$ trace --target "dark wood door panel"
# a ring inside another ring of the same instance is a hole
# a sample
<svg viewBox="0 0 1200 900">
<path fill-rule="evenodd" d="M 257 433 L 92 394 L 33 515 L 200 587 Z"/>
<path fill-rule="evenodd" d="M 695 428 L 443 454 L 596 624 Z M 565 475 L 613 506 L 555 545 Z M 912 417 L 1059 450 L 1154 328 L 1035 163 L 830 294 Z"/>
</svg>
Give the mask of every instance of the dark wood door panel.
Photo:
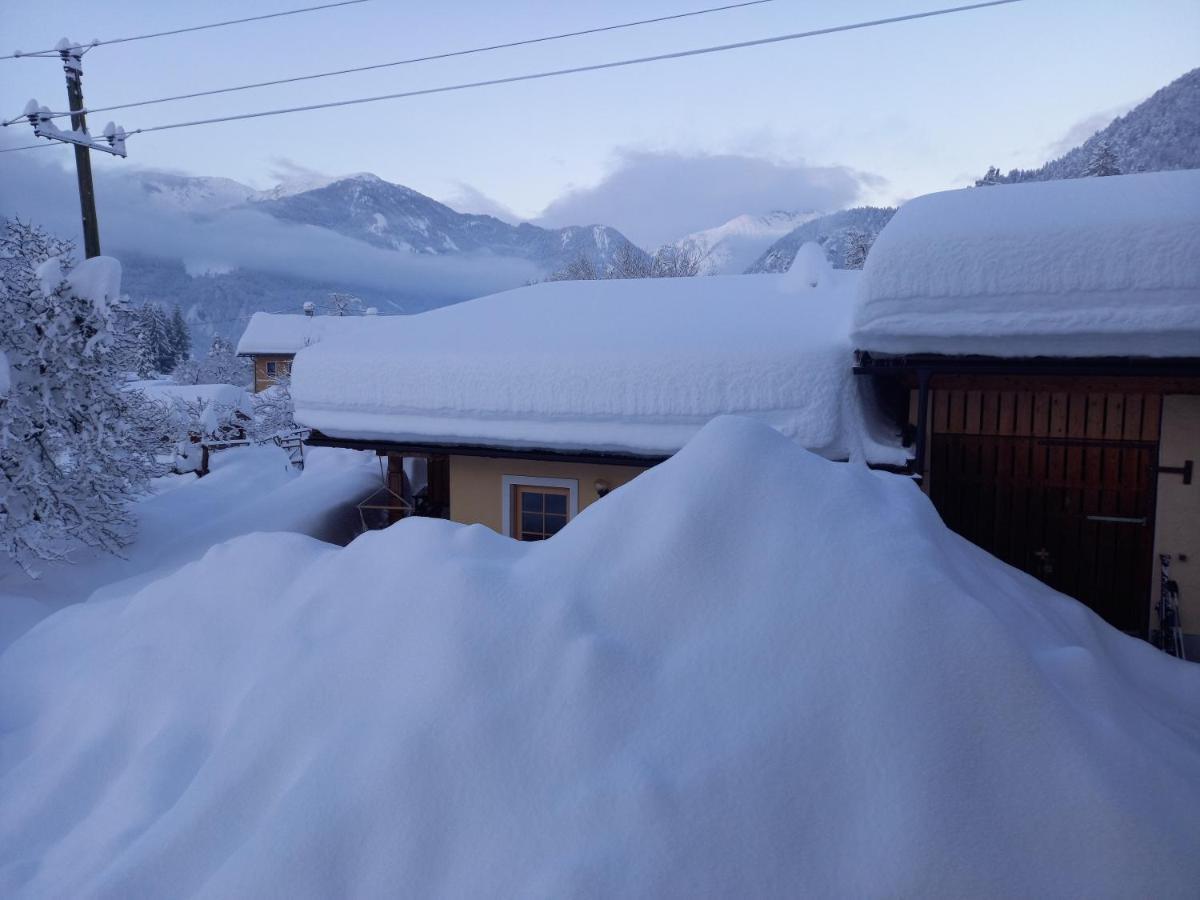
<svg viewBox="0 0 1200 900">
<path fill-rule="evenodd" d="M 1008 563 L 1083 601 L 1116 627 L 1133 632 L 1145 631 L 1153 549 L 1154 466 L 1157 456 L 1159 397 L 1152 395 L 1071 391 L 961 391 L 934 391 L 930 448 L 930 496 L 948 526 Z"/>
</svg>

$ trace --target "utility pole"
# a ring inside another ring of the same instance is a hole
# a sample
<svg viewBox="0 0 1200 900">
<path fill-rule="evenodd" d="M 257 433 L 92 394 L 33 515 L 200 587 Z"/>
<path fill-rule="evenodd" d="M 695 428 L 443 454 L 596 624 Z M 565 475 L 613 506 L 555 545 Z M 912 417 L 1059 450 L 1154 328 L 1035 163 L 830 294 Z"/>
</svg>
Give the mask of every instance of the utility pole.
<svg viewBox="0 0 1200 900">
<path fill-rule="evenodd" d="M 85 258 L 99 257 L 101 251 L 89 146 L 75 142 L 74 150 L 81 210 Z M 72 111 L 71 120 L 72 130 L 82 135 L 87 134 L 82 87 L 82 48 L 63 39 L 57 47 L 63 62 L 66 79 L 68 102 L 68 111 Z"/>
</svg>

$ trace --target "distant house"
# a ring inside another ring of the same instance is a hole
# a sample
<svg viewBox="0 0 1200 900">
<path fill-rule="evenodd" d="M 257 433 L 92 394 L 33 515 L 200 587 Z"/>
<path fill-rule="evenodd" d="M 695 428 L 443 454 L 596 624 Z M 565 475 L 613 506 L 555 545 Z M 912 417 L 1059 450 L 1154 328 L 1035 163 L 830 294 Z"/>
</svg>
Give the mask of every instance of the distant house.
<svg viewBox="0 0 1200 900">
<path fill-rule="evenodd" d="M 751 416 L 769 423 L 807 448 L 833 459 L 858 458 L 873 464 L 904 467 L 909 454 L 895 435 L 875 426 L 851 371 L 850 320 L 859 272 L 832 271 L 818 252 L 788 274 L 542 283 L 413 316 L 379 318 L 369 333 L 330 336 L 298 352 L 291 378 L 297 421 L 314 430 L 309 443 L 372 450 L 388 459 L 389 487 L 398 496 L 414 496 L 421 511 L 463 523 L 479 523 L 522 541 L 548 538 L 591 503 L 679 450 L 709 419 L 724 414 Z M 665 510 L 646 510 L 646 516 L 670 514 Z M 729 471 L 713 478 L 737 478 Z"/>
<path fill-rule="evenodd" d="M 878 396 L 897 398 L 893 416 L 914 435 L 914 469 L 948 526 L 995 555 L 1089 605 L 1117 628 L 1144 636 L 1153 625 L 1151 613 L 1164 554 L 1180 587 L 1184 629 L 1200 636 L 1200 355 L 1200 170 L 986 187 L 924 196 L 905 204 L 879 236 L 865 269 L 854 337 L 860 375 L 874 383 Z"/>
<path fill-rule="evenodd" d="M 254 392 L 257 393 L 279 382 L 290 378 L 293 358 L 299 350 L 319 341 L 329 333 L 359 333 L 370 329 L 375 316 L 351 316 L 313 315 L 310 304 L 306 304 L 306 311 L 302 314 L 284 314 L 254 313 L 237 345 L 237 355 L 250 358 L 254 367 Z"/>
</svg>

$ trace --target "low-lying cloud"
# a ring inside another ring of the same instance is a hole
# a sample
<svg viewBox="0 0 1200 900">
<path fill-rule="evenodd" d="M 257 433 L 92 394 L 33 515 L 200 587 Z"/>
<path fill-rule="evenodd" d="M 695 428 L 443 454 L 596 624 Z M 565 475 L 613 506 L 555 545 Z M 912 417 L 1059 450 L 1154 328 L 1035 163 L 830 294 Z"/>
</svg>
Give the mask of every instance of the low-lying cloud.
<svg viewBox="0 0 1200 900">
<path fill-rule="evenodd" d="M 801 163 L 785 163 L 744 155 L 689 155 L 665 152 L 623 151 L 612 170 L 596 186 L 573 189 L 548 205 L 537 224 L 558 227 L 571 224 L 606 224 L 617 228 L 642 247 L 655 247 L 695 231 L 713 227 L 744 213 L 760 214 L 775 210 L 831 212 L 855 204 L 867 188 L 879 186 L 883 179 L 842 166 L 812 166 Z"/>
<path fill-rule="evenodd" d="M 191 273 L 249 269 L 338 285 L 367 288 L 409 296 L 420 293 L 438 302 L 476 296 L 518 285 L 539 275 L 535 267 L 526 261 L 496 257 L 424 256 L 382 249 L 323 228 L 282 222 L 252 207 L 233 208 L 199 216 L 154 204 L 135 177 L 98 168 L 96 183 L 103 252 L 117 256 L 132 253 L 183 262 Z M 0 155 L 0 214 L 32 221 L 60 235 L 80 240 L 79 204 L 74 175 L 56 161 L 36 156 L 68 152 L 54 148 Z"/>
</svg>

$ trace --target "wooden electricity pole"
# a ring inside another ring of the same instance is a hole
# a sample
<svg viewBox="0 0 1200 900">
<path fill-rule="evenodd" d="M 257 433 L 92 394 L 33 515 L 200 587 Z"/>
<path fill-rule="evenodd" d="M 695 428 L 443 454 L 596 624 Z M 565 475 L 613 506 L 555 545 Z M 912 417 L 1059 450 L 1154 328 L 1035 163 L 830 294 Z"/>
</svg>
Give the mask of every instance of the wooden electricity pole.
<svg viewBox="0 0 1200 900">
<path fill-rule="evenodd" d="M 85 258 L 100 256 L 101 252 L 89 147 L 80 143 L 75 143 L 74 150 L 81 210 Z M 81 63 L 82 49 L 77 45 L 65 47 L 60 45 L 59 50 L 66 76 L 67 91 L 72 130 L 80 134 L 87 134 L 86 117 L 82 89 L 82 67 Z"/>
</svg>

